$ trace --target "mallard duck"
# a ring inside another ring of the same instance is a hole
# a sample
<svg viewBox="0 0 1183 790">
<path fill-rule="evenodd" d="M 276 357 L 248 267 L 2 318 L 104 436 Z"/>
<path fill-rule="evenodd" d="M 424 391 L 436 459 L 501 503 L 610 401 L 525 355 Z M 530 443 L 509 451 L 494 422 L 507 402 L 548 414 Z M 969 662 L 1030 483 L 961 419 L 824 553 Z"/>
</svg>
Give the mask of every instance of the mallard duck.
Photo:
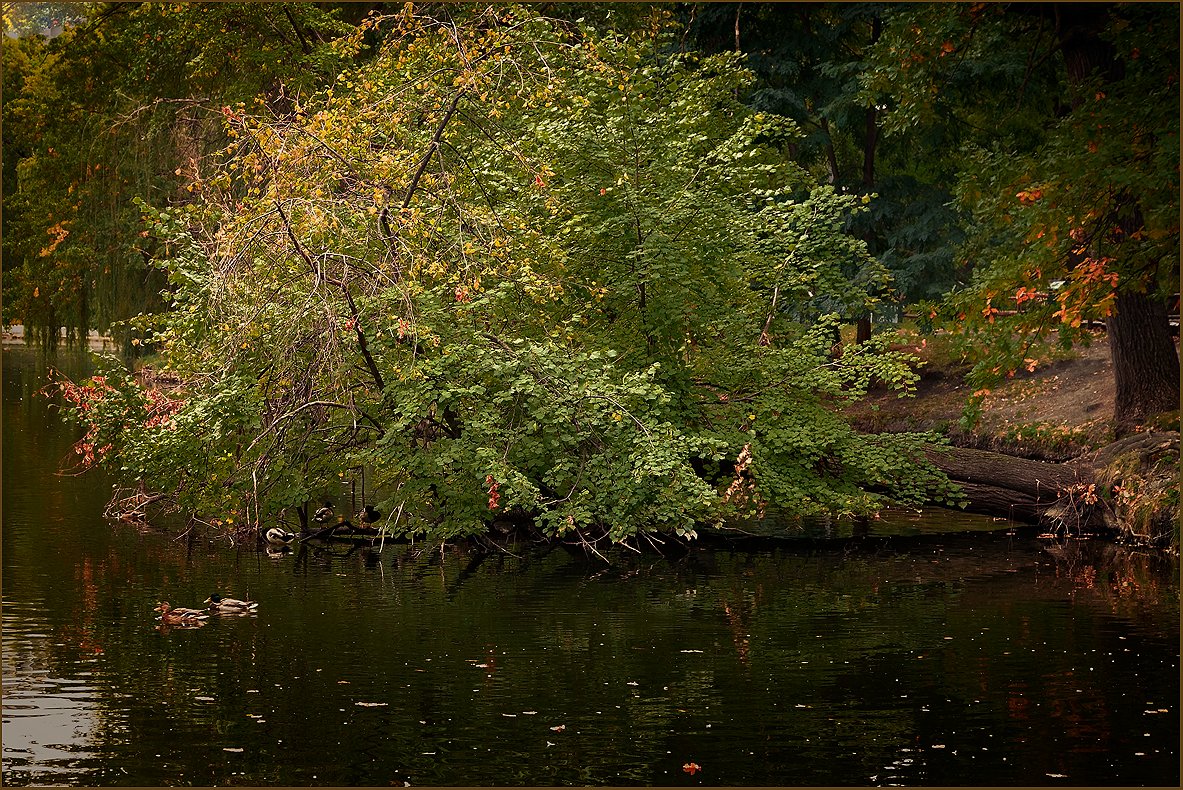
<svg viewBox="0 0 1183 790">
<path fill-rule="evenodd" d="M 312 520 L 317 523 L 321 524 L 325 524 L 331 521 L 334 517 L 334 509 L 331 500 L 325 500 L 323 507 L 319 508 L 314 514 Z"/>
<path fill-rule="evenodd" d="M 181 607 L 172 608 L 168 602 L 160 602 L 154 611 L 160 612 L 160 619 L 163 624 L 174 625 L 193 625 L 208 619 L 209 614 L 202 610 Z"/>
<path fill-rule="evenodd" d="M 357 520 L 363 525 L 371 525 L 377 522 L 381 517 L 381 512 L 371 505 L 367 504 L 356 515 Z"/>
<path fill-rule="evenodd" d="M 274 545 L 287 545 L 297 537 L 296 534 L 280 527 L 272 527 L 266 531 L 265 538 L 268 543 Z"/>
<path fill-rule="evenodd" d="M 213 593 L 205 602 L 209 607 L 210 612 L 218 614 L 244 614 L 254 612 L 257 608 L 259 603 L 224 597 L 217 593 Z"/>
</svg>

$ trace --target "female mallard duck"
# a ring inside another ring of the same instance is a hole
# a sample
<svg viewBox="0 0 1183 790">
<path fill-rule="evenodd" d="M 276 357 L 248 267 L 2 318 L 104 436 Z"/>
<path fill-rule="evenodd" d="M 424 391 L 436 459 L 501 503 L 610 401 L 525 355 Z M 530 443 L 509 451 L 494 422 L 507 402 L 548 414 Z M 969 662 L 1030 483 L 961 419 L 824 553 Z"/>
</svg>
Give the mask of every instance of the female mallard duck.
<svg viewBox="0 0 1183 790">
<path fill-rule="evenodd" d="M 210 612 L 218 614 L 243 614 L 255 612 L 259 603 L 224 597 L 217 593 L 213 593 L 205 602 L 209 607 Z"/>
<path fill-rule="evenodd" d="M 160 612 L 160 619 L 163 624 L 172 625 L 195 625 L 209 618 L 208 613 L 202 610 L 181 607 L 172 608 L 168 602 L 160 602 L 154 611 Z"/>
<path fill-rule="evenodd" d="M 381 517 L 381 512 L 371 505 L 367 504 L 357 513 L 356 517 L 361 524 L 367 526 L 372 525 L 378 521 Z"/>
<path fill-rule="evenodd" d="M 271 545 L 280 546 L 290 544 L 297 536 L 297 535 L 280 527 L 272 527 L 266 531 L 265 536 L 266 541 Z"/>
<path fill-rule="evenodd" d="M 330 522 L 334 517 L 334 510 L 332 502 L 326 499 L 323 506 L 316 511 L 313 516 L 313 521 L 320 524 L 324 524 Z"/>
</svg>

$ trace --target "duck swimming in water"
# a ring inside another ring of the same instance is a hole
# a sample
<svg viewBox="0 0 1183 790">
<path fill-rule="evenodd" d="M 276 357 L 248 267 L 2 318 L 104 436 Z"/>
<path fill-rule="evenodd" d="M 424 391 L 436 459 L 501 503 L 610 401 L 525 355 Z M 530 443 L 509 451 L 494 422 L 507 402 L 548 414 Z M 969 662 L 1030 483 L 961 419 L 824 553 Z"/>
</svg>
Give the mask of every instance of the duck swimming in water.
<svg viewBox="0 0 1183 790">
<path fill-rule="evenodd" d="M 258 607 L 258 603 L 254 602 L 224 597 L 217 593 L 213 593 L 205 602 L 209 607 L 209 611 L 216 614 L 242 614 L 253 613 Z"/>
<path fill-rule="evenodd" d="M 182 607 L 172 608 L 168 602 L 160 602 L 154 611 L 160 612 L 160 619 L 163 625 L 193 625 L 202 624 L 210 616 L 206 611 Z"/>
</svg>

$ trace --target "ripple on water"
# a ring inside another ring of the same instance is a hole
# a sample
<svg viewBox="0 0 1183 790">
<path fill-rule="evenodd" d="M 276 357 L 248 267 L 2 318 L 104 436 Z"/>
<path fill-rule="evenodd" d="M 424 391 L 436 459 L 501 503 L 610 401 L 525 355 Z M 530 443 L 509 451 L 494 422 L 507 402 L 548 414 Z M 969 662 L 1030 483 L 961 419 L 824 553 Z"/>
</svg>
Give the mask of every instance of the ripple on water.
<svg viewBox="0 0 1183 790">
<path fill-rule="evenodd" d="M 35 601 L 15 602 L 5 599 L 3 618 L 3 780 L 8 785 L 62 784 L 64 778 L 75 781 L 89 770 L 86 765 L 98 762 L 98 756 L 90 747 L 96 722 L 96 704 L 100 695 L 83 663 L 75 677 L 58 677 L 50 668 L 54 662 L 52 650 L 57 646 Z"/>
</svg>

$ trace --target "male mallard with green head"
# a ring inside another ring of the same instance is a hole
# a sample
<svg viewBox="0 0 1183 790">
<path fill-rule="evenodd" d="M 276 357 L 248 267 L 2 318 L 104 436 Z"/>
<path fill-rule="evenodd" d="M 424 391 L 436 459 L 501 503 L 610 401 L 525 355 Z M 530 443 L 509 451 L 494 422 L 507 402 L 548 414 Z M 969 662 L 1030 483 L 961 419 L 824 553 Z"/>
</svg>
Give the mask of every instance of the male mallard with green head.
<svg viewBox="0 0 1183 790">
<path fill-rule="evenodd" d="M 330 522 L 334 517 L 334 510 L 332 502 L 326 499 L 322 507 L 315 512 L 312 519 L 315 523 L 324 524 Z"/>
<path fill-rule="evenodd" d="M 224 597 L 217 593 L 213 593 L 205 602 L 208 606 L 210 612 L 217 614 L 241 614 L 254 613 L 259 603 Z"/>
<path fill-rule="evenodd" d="M 280 527 L 272 527 L 265 532 L 265 540 L 270 544 L 276 546 L 288 545 L 298 536 L 294 533 L 286 530 Z"/>
</svg>

